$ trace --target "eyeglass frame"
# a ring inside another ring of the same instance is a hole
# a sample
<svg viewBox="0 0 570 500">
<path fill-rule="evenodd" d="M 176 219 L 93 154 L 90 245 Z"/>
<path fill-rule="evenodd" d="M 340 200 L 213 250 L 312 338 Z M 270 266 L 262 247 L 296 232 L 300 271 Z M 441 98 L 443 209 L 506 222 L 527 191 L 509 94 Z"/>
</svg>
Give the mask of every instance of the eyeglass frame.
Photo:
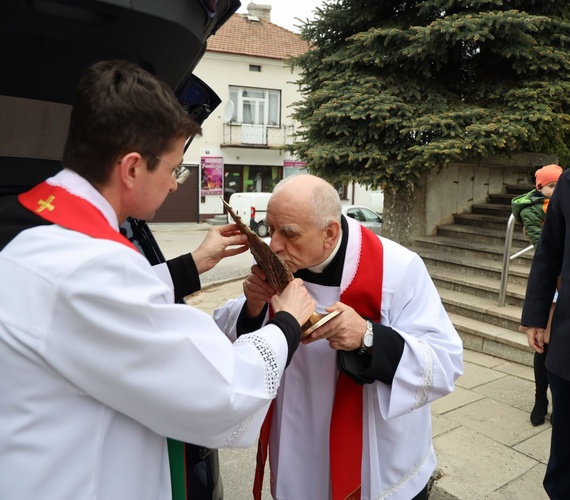
<svg viewBox="0 0 570 500">
<path fill-rule="evenodd" d="M 155 154 L 150 152 L 145 152 L 142 154 L 146 154 L 152 156 L 160 162 L 163 162 L 173 169 L 172 171 L 172 175 L 176 182 L 180 185 L 184 183 L 189 176 L 191 172 L 188 168 L 181 164 L 175 166 L 170 162 Z"/>
</svg>

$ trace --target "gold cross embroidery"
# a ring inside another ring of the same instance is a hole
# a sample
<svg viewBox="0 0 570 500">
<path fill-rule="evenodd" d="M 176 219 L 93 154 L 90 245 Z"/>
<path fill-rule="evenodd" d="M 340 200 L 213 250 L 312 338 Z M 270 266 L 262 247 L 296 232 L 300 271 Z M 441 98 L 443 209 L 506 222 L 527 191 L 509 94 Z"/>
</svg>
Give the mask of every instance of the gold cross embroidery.
<svg viewBox="0 0 570 500">
<path fill-rule="evenodd" d="M 47 200 L 38 200 L 38 204 L 39 206 L 36 210 L 37 213 L 41 212 L 45 209 L 48 209 L 49 211 L 53 211 L 55 207 L 51 204 L 55 198 L 54 194 L 52 195 L 47 198 Z"/>
</svg>

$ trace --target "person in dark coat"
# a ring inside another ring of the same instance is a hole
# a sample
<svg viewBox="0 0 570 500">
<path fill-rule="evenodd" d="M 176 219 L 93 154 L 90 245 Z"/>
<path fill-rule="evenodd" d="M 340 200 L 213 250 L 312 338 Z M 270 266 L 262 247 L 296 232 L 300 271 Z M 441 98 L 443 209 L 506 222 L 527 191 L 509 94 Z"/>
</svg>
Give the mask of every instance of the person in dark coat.
<svg viewBox="0 0 570 500">
<path fill-rule="evenodd" d="M 570 289 L 569 285 L 570 269 L 570 171 L 565 171 L 560 177 L 546 214 L 543 229 L 535 252 L 527 286 L 526 296 L 521 319 L 521 329 L 526 332 L 529 345 L 537 352 L 544 353 L 544 333 L 548 322 L 552 299 L 556 291 L 558 278 L 560 276 L 557 304 L 552 322 L 549 351 L 546 361 L 546 365 L 553 402 L 551 450 L 543 485 L 551 500 L 570 499 L 570 427 L 568 423 L 570 419 Z"/>
</svg>

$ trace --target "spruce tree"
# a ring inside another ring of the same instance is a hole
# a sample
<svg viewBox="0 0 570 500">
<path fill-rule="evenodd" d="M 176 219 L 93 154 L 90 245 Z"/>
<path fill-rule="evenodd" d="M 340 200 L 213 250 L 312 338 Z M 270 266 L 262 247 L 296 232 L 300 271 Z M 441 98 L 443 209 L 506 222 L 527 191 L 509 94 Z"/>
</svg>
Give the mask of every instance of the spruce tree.
<svg viewBox="0 0 570 500">
<path fill-rule="evenodd" d="M 312 50 L 290 61 L 302 71 L 299 83 L 303 98 L 294 109 L 294 117 L 303 125 L 292 151 L 306 162 L 310 171 L 333 182 L 355 181 L 373 188 L 387 186 L 396 191 L 413 188 L 430 169 L 440 169 L 451 162 L 530 151 L 558 155 L 563 166 L 570 166 L 570 4 L 565 0 L 445 0 L 405 1 L 370 0 L 333 0 L 317 11 L 315 19 L 302 24 L 301 36 L 312 44 Z"/>
</svg>

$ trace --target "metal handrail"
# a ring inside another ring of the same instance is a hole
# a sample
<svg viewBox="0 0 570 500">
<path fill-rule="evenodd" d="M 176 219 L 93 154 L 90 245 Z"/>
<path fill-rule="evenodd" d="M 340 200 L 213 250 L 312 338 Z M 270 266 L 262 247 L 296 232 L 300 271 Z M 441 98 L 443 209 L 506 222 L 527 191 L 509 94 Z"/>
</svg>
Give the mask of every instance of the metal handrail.
<svg viewBox="0 0 570 500">
<path fill-rule="evenodd" d="M 511 251 L 513 234 L 515 223 L 515 219 L 513 214 L 511 214 L 508 221 L 507 226 L 505 240 L 505 245 L 501 278 L 498 306 L 500 307 L 504 307 L 506 302 L 506 288 L 509 270 L 510 261 L 533 249 L 533 244 L 516 253 L 509 257 Z"/>
</svg>

